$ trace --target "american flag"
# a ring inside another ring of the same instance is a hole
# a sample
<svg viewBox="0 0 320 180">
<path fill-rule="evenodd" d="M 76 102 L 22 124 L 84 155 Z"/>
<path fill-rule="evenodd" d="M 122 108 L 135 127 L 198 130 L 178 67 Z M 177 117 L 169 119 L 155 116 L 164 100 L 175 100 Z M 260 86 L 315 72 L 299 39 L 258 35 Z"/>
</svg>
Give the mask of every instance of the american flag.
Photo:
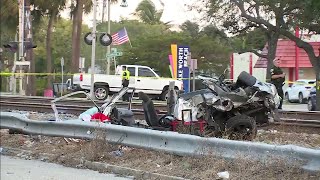
<svg viewBox="0 0 320 180">
<path fill-rule="evenodd" d="M 123 29 L 122 29 L 116 33 L 112 35 L 112 45 L 120 45 L 126 42 L 130 41 L 126 30 L 124 27 Z"/>
</svg>

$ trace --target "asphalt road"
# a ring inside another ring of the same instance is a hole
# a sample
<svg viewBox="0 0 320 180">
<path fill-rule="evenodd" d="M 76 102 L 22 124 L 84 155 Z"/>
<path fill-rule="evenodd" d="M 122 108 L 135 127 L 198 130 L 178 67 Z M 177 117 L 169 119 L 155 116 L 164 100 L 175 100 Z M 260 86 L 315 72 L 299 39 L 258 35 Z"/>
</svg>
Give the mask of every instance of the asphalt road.
<svg viewBox="0 0 320 180">
<path fill-rule="evenodd" d="M 133 178 L 116 177 L 115 175 L 111 174 L 103 174 L 95 171 L 84 169 L 78 169 L 66 167 L 60 165 L 33 160 L 28 160 L 18 159 L 13 157 L 5 156 L 1 155 L 1 180 L 61 180 L 92 180 L 90 179 L 99 180 L 128 180 Z"/>
</svg>

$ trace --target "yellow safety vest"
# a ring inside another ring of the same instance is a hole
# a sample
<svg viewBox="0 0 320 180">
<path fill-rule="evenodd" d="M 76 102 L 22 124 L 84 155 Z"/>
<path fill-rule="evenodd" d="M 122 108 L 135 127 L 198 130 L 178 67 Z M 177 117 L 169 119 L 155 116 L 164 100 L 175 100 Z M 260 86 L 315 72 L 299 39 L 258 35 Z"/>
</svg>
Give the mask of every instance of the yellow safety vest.
<svg viewBox="0 0 320 180">
<path fill-rule="evenodd" d="M 122 79 L 124 79 L 129 80 L 130 78 L 130 72 L 128 70 L 124 70 L 122 73 Z"/>
</svg>

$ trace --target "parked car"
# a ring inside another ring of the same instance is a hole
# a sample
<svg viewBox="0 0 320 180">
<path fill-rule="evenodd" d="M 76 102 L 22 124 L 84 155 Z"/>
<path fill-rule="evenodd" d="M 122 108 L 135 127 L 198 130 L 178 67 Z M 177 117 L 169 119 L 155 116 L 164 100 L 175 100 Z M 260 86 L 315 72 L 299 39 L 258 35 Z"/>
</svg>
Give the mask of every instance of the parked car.
<svg viewBox="0 0 320 180">
<path fill-rule="evenodd" d="M 315 85 L 316 80 L 314 79 L 301 79 L 299 80 L 298 80 L 288 87 L 285 91 L 285 99 L 289 101 L 290 102 L 295 102 L 304 103 L 308 99 L 310 92 L 310 91 Z"/>
<path fill-rule="evenodd" d="M 310 92 L 310 94 L 308 98 L 308 110 L 311 111 L 315 111 L 316 109 L 316 87 L 313 87 Z"/>
<path fill-rule="evenodd" d="M 129 88 L 135 88 L 137 93 L 141 91 L 149 95 L 151 95 L 164 100 L 167 98 L 169 84 L 170 80 L 175 82 L 175 89 L 178 91 L 183 91 L 183 81 L 167 78 L 162 78 L 149 67 L 145 66 L 135 65 L 125 65 L 130 73 L 130 79 Z M 119 65 L 116 69 L 115 75 L 98 74 L 94 74 L 94 94 L 97 100 L 104 100 L 111 94 L 117 93 L 122 88 L 121 81 L 122 67 L 123 65 Z M 73 74 L 71 89 L 75 91 L 90 91 L 91 81 L 91 74 L 85 73 Z"/>
</svg>

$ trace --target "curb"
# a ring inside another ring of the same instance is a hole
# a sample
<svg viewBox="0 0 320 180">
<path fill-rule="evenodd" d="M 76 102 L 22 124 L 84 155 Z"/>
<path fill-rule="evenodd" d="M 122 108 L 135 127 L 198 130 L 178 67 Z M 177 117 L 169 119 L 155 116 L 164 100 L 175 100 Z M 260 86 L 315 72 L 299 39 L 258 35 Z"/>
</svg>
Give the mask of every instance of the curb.
<svg viewBox="0 0 320 180">
<path fill-rule="evenodd" d="M 96 171 L 106 171 L 112 173 L 123 176 L 123 175 L 128 176 L 133 176 L 135 180 L 136 179 L 152 179 L 171 180 L 187 180 L 184 178 L 174 176 L 170 176 L 162 174 L 157 173 L 153 173 L 141 170 L 124 167 L 105 163 L 88 161 L 89 160 L 72 159 L 72 161 L 76 162 L 82 165 L 88 169 Z M 1 155 L 5 155 L 18 157 L 28 159 L 32 159 L 28 156 L 34 155 L 32 151 L 8 147 L 1 147 L 2 149 L 0 153 Z M 55 157 L 55 155 L 53 154 L 43 153 L 39 153 L 39 157 L 33 159 L 44 161 L 48 160 L 51 157 Z M 57 165 L 58 163 L 53 162 Z M 72 168 L 76 168 L 78 167 L 74 167 Z M 62 157 L 64 156 L 59 156 Z"/>
</svg>

